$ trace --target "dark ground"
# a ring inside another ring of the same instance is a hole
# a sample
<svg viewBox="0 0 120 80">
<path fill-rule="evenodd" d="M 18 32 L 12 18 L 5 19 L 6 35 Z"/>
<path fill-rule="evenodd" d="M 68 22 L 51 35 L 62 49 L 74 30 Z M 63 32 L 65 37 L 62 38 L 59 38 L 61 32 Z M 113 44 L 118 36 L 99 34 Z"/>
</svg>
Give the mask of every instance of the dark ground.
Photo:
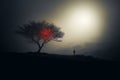
<svg viewBox="0 0 120 80">
<path fill-rule="evenodd" d="M 17 80 L 22 77 L 22 79 L 24 78 L 23 75 L 26 77 L 30 78 L 33 77 L 33 79 L 37 77 L 37 78 L 48 79 L 50 78 L 47 76 L 54 77 L 56 80 L 55 76 L 59 76 L 56 78 L 64 77 L 60 75 L 68 76 L 69 78 L 73 76 L 73 75 L 76 76 L 76 73 L 80 79 L 80 74 L 85 75 L 91 75 L 93 73 L 97 75 L 97 73 L 102 74 L 111 73 L 111 71 L 119 71 L 120 65 L 119 67 L 120 62 L 118 61 L 109 61 L 96 58 L 95 58 L 91 56 L 75 55 L 77 56 L 70 55 L 72 56 L 63 55 L 59 55 L 43 53 L 38 54 L 36 53 L 31 52 L 27 53 L 5 53 L 0 55 L 0 73 L 1 73 L 3 78 L 7 79 L 11 79 L 7 77 L 9 76 L 16 79 Z M 18 76 L 17 77 L 17 78 L 14 77 Z M 34 74 L 34 78 L 33 76 Z M 45 76 L 42 76 L 43 75 Z"/>
<path fill-rule="evenodd" d="M 88 64 L 93 63 L 95 64 L 100 63 L 105 63 L 116 62 L 120 62 L 118 61 L 113 61 L 105 60 L 97 58 L 91 56 L 77 55 L 73 56 L 75 55 L 57 55 L 55 54 L 41 53 L 30 52 L 26 53 L 18 53 L 12 52 L 14 53 L 4 53 L 0 55 L 1 59 L 1 63 L 10 64 L 73 64 L 80 65 L 86 63 L 90 63 Z"/>
<path fill-rule="evenodd" d="M 5 53 L 1 55 L 1 57 L 2 61 L 8 63 L 6 62 L 13 63 L 17 63 L 15 62 L 20 63 L 32 63 L 43 64 L 47 64 L 51 63 L 60 64 L 58 63 L 63 64 L 79 64 L 85 62 L 106 62 L 106 60 L 104 60 L 90 56 L 78 55 L 73 56 L 75 55 L 58 55 L 54 54 L 42 53 L 36 53 L 32 52 L 24 53 L 16 53 L 12 52 L 14 53 Z"/>
</svg>

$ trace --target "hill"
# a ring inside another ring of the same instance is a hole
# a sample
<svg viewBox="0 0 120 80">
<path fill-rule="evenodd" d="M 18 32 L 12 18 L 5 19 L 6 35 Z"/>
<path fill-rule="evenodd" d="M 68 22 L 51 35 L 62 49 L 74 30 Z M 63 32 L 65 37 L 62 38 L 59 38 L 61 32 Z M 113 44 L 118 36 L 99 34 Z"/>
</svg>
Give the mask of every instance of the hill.
<svg viewBox="0 0 120 80">
<path fill-rule="evenodd" d="M 2 61 L 6 63 L 6 62 L 13 63 L 28 63 L 26 64 L 31 63 L 37 63 L 41 64 L 39 63 L 44 64 L 53 63 L 58 64 L 62 63 L 63 64 L 67 64 L 65 63 L 70 64 L 77 64 L 85 62 L 102 62 L 106 61 L 104 60 L 90 56 L 78 55 L 72 56 L 74 55 L 58 55 L 54 54 L 42 53 L 37 54 L 39 53 L 29 52 L 27 53 L 5 53 L 1 55 L 1 57 Z"/>
<path fill-rule="evenodd" d="M 6 71 L 11 73 L 12 72 L 13 72 L 17 73 L 22 71 L 22 73 L 24 74 L 23 72 L 26 71 L 27 71 L 27 74 L 29 74 L 29 71 L 34 71 L 32 72 L 37 71 L 39 74 L 39 72 L 43 72 L 42 73 L 46 71 L 46 72 L 50 72 L 51 75 L 51 72 L 55 71 L 56 72 L 61 71 L 66 71 L 66 69 L 68 74 L 69 72 L 70 71 L 76 71 L 80 72 L 83 71 L 84 73 L 85 69 L 87 72 L 87 70 L 91 72 L 95 69 L 95 71 L 98 70 L 102 71 L 100 70 L 103 69 L 104 70 L 108 69 L 108 71 L 111 66 L 112 70 L 114 66 L 115 68 L 113 69 L 119 68 L 119 62 L 115 62 L 103 60 L 98 58 L 95 58 L 91 56 L 77 55 L 76 56 L 70 55 L 60 55 L 44 53 L 40 53 L 40 54 L 32 52 L 24 53 L 16 53 L 12 52 L 14 53 L 5 53 L 0 55 L 0 66 L 1 71 L 5 72 Z M 65 72 L 61 72 L 63 73 Z"/>
</svg>

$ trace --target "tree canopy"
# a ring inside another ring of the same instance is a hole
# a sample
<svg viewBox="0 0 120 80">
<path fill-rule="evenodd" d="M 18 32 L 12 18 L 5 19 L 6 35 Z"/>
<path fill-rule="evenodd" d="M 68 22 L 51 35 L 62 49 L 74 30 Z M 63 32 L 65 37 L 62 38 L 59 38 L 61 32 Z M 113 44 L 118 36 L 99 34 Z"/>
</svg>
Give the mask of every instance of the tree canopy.
<svg viewBox="0 0 120 80">
<path fill-rule="evenodd" d="M 39 53 L 44 45 L 45 44 L 50 41 L 52 40 L 60 42 L 61 40 L 58 39 L 61 38 L 65 35 L 64 34 L 60 29 L 60 28 L 55 25 L 51 23 L 45 22 L 47 21 L 37 22 L 33 21 L 28 24 L 25 24 L 19 27 L 19 30 L 15 31 L 18 33 L 16 34 L 19 34 L 30 40 L 38 45 L 39 49 L 38 51 Z"/>
</svg>

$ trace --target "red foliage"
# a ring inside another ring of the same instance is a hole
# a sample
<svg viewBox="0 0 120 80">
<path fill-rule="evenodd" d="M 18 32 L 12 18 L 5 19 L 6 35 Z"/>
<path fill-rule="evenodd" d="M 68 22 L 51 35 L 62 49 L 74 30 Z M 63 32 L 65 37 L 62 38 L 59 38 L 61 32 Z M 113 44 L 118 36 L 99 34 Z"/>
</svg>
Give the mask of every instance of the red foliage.
<svg viewBox="0 0 120 80">
<path fill-rule="evenodd" d="M 53 38 L 53 31 L 49 28 L 42 28 L 44 29 L 40 30 L 39 35 L 41 39 L 45 40 L 49 40 Z"/>
</svg>

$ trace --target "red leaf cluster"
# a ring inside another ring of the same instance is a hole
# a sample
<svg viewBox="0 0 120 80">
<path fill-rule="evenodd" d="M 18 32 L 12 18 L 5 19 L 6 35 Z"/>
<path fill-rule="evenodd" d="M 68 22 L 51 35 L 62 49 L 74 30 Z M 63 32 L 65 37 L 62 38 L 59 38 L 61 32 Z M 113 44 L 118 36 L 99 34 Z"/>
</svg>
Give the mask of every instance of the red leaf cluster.
<svg viewBox="0 0 120 80">
<path fill-rule="evenodd" d="M 40 38 L 44 40 L 48 40 L 52 39 L 54 34 L 53 35 L 53 31 L 49 28 L 44 28 L 40 30 L 39 34 Z"/>
</svg>

